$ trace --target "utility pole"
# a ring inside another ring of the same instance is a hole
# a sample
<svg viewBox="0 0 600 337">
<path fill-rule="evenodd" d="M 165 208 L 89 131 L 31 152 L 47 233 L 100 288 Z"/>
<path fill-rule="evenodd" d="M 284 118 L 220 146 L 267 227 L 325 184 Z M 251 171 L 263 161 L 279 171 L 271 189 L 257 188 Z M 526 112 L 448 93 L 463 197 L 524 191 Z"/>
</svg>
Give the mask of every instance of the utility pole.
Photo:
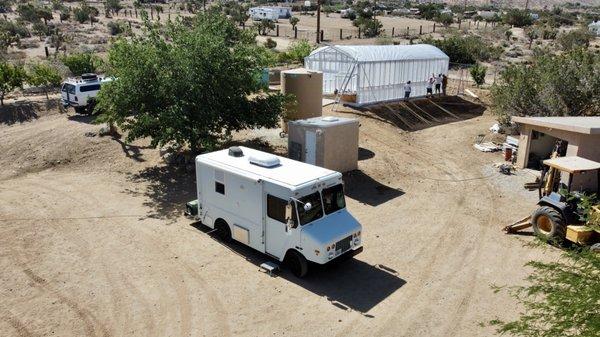
<svg viewBox="0 0 600 337">
<path fill-rule="evenodd" d="M 320 23 L 321 5 L 321 0 L 317 0 L 317 20 L 316 43 L 319 44 L 320 42 Z"/>
</svg>

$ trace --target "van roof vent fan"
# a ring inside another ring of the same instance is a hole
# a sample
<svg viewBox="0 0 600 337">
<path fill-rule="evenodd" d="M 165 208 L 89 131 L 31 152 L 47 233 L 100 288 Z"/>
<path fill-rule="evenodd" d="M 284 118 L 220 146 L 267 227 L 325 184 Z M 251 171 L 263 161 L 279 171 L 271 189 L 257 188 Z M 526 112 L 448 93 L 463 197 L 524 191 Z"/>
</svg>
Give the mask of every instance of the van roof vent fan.
<svg viewBox="0 0 600 337">
<path fill-rule="evenodd" d="M 236 146 L 233 146 L 229 148 L 228 152 L 229 156 L 236 157 L 243 157 L 244 155 L 242 149 Z"/>
</svg>

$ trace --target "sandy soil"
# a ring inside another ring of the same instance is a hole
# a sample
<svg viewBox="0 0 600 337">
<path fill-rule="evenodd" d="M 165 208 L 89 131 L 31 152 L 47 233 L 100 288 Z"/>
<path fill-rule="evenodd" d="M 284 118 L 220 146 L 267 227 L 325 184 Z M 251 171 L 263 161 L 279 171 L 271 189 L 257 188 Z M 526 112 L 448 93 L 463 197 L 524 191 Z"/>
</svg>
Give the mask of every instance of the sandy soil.
<svg viewBox="0 0 600 337">
<path fill-rule="evenodd" d="M 162 165 L 157 150 L 147 148 L 144 140 L 129 146 L 111 138 L 88 137 L 83 134 L 99 129 L 86 117 L 58 113 L 54 108 L 16 121 L 17 112 L 0 123 L 0 265 L 0 336 L 263 336 L 348 335 L 405 336 L 489 336 L 494 329 L 479 325 L 496 317 L 509 318 L 517 314 L 516 302 L 505 294 L 494 294 L 491 284 L 520 284 L 528 271 L 522 265 L 532 259 L 548 259 L 558 255 L 522 246 L 532 237 L 505 236 L 499 228 L 531 211 L 536 195 L 518 188 L 531 178 L 525 174 L 508 177 L 500 175 L 490 164 L 502 160 L 499 154 L 482 154 L 471 147 L 475 136 L 487 129 L 494 119 L 489 115 L 477 116 L 412 132 L 403 131 L 379 115 L 330 106 L 325 113 L 360 117 L 360 170 L 346 175 L 348 208 L 364 225 L 365 253 L 339 266 L 316 271 L 300 281 L 285 270 L 273 278 L 259 271 L 258 265 L 268 258 L 236 244 L 224 246 L 210 236 L 205 228 L 181 216 L 184 202 L 194 198 L 194 180 L 186 171 Z"/>
</svg>

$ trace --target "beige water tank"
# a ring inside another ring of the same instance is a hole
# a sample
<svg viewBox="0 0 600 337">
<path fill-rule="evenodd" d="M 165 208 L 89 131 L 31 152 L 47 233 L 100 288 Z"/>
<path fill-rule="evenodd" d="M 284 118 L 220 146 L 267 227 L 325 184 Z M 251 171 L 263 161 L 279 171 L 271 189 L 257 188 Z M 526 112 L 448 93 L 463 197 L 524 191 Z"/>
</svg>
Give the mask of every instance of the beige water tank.
<svg viewBox="0 0 600 337">
<path fill-rule="evenodd" d="M 341 172 L 346 172 L 358 169 L 359 120 L 354 118 L 348 118 L 328 116 L 292 121 L 289 122 L 288 146 L 288 154 L 289 158 Z"/>
<path fill-rule="evenodd" d="M 319 71 L 311 71 L 301 67 L 296 69 L 286 70 L 281 72 L 281 92 L 284 94 L 291 94 L 295 95 L 297 101 L 294 109 L 287 114 L 287 118 L 283 120 L 282 127 L 285 133 L 287 131 L 287 121 L 292 120 L 304 119 L 322 116 L 323 73 Z"/>
</svg>

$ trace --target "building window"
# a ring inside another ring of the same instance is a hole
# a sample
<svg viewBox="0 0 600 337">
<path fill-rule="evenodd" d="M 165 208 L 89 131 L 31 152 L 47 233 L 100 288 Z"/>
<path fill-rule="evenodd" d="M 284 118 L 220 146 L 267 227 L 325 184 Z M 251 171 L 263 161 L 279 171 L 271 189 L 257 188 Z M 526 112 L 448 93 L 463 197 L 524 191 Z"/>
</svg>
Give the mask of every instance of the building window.
<svg viewBox="0 0 600 337">
<path fill-rule="evenodd" d="M 215 182 L 215 191 L 218 193 L 225 195 L 225 189 L 224 184 L 219 182 Z"/>
<path fill-rule="evenodd" d="M 285 214 L 285 210 L 287 203 L 287 201 L 271 195 L 267 195 L 267 213 L 268 217 L 279 222 L 286 223 Z"/>
</svg>

